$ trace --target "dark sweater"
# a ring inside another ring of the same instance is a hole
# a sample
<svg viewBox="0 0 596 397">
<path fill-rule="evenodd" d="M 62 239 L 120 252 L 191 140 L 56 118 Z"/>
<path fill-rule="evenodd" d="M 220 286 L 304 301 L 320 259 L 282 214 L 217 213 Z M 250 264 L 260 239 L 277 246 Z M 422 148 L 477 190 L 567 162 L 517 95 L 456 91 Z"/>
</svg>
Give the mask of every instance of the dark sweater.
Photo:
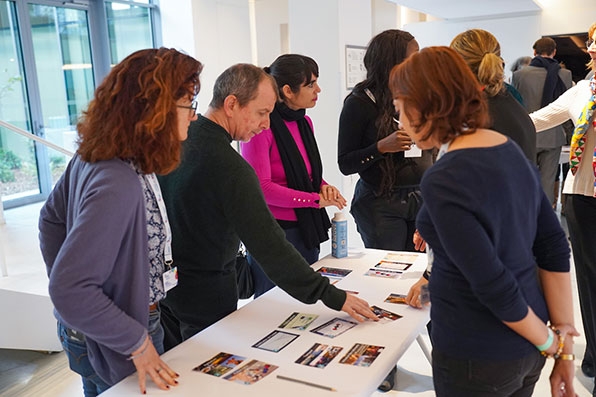
<svg viewBox="0 0 596 397">
<path fill-rule="evenodd" d="M 433 250 L 434 258 L 430 283 L 432 334 L 433 348 L 455 357 L 475 359 L 516 359 L 535 351 L 536 347 L 504 325 L 503 321 L 513 322 L 523 319 L 528 313 L 528 305 L 545 322 L 548 318 L 547 308 L 537 280 L 537 267 L 550 271 L 569 272 L 569 245 L 558 220 L 541 187 L 536 170 L 522 155 L 519 149 L 510 141 L 495 147 L 456 150 L 446 153 L 424 175 L 421 186 L 424 202 L 417 219 L 418 230 Z"/>
<path fill-rule="evenodd" d="M 536 131 L 533 123 L 524 107 L 507 91 L 503 92 L 492 97 L 488 97 L 488 106 L 491 119 L 491 124 L 490 128 L 509 137 L 520 146 L 526 157 L 534 164 L 536 163 Z"/>
<path fill-rule="evenodd" d="M 305 303 L 314 303 L 319 299 L 330 308 L 340 310 L 345 300 L 345 293 L 330 284 L 328 279 L 313 271 L 299 253 L 285 238 L 285 234 L 271 214 L 264 199 L 258 179 L 253 169 L 231 146 L 231 137 L 222 127 L 201 115 L 198 120 L 190 124 L 188 139 L 184 142 L 182 163 L 173 173 L 159 179 L 167 209 L 173 235 L 172 245 L 174 262 L 179 271 L 179 285 L 169 292 L 165 302 L 179 319 L 202 329 L 214 323 L 236 309 L 238 296 L 235 272 L 235 261 L 240 239 L 258 261 L 271 280 L 295 298 Z"/>
<path fill-rule="evenodd" d="M 396 172 L 395 187 L 402 186 L 415 186 L 419 184 L 423 173 L 432 163 L 432 151 L 423 151 L 423 156 L 416 158 L 404 158 L 403 152 L 392 153 L 383 155 L 377 150 L 378 130 L 375 124 L 378 113 L 377 105 L 362 91 L 354 91 L 345 99 L 339 122 L 338 149 L 338 164 L 341 172 L 345 175 L 358 173 L 362 179 L 376 191 L 381 185 L 382 173 L 380 166 L 381 160 L 389 157 L 394 163 Z"/>
</svg>

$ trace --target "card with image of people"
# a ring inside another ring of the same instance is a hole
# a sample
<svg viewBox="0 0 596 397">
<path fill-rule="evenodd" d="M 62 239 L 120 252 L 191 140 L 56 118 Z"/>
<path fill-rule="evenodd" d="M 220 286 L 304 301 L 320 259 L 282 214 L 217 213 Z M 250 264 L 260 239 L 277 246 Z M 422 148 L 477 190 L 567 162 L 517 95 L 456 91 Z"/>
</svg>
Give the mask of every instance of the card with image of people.
<svg viewBox="0 0 596 397">
<path fill-rule="evenodd" d="M 240 356 L 231 354 L 223 352 L 220 353 L 203 363 L 192 369 L 194 371 L 200 372 L 219 377 L 225 374 L 243 362 L 247 358 Z"/>
<path fill-rule="evenodd" d="M 345 364 L 356 366 L 365 367 L 369 367 L 376 359 L 381 353 L 384 349 L 384 346 L 380 346 L 356 343 L 346 354 L 345 356 L 341 358 L 340 363 Z"/>
<path fill-rule="evenodd" d="M 254 384 L 268 375 L 278 368 L 277 366 L 253 359 L 245 365 L 235 370 L 231 373 L 225 376 L 224 379 L 245 385 L 249 385 Z"/>
<path fill-rule="evenodd" d="M 343 348 L 339 346 L 331 346 L 324 344 L 316 343 L 294 362 L 295 363 L 312 367 L 321 368 L 325 368 L 339 353 Z"/>
</svg>

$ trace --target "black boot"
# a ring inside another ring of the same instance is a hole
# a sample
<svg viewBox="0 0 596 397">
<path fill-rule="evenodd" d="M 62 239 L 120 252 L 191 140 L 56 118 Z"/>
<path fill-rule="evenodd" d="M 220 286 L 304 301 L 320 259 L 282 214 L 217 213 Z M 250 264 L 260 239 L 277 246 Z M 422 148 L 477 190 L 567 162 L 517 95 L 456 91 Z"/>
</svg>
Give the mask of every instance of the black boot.
<svg viewBox="0 0 596 397">
<path fill-rule="evenodd" d="M 378 390 L 383 392 L 387 392 L 393 389 L 393 388 L 395 384 L 395 379 L 397 368 L 395 365 L 393 368 L 385 378 L 382 383 L 378 386 Z"/>
</svg>

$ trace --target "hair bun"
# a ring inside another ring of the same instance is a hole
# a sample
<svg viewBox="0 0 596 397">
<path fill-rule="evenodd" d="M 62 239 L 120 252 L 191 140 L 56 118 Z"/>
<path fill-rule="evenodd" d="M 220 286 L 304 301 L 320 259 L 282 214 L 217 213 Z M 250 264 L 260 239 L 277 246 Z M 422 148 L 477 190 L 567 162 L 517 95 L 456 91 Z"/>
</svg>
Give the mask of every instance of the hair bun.
<svg viewBox="0 0 596 397">
<path fill-rule="evenodd" d="M 262 69 L 268 74 L 272 73 L 271 72 L 271 70 L 269 66 L 267 66 Z"/>
</svg>

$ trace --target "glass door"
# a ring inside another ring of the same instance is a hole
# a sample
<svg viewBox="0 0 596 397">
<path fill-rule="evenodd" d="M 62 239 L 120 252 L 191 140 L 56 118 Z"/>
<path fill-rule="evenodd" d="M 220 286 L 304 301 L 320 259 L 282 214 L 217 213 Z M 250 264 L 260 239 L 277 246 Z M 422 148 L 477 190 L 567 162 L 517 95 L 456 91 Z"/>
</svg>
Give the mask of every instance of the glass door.
<svg viewBox="0 0 596 397">
<path fill-rule="evenodd" d="M 79 116 L 93 96 L 94 86 L 90 38 L 86 10 L 35 4 L 28 4 L 28 17 L 31 29 L 31 39 L 38 94 L 39 107 L 34 126 L 34 133 L 72 152 L 76 152 L 76 124 Z M 42 193 L 48 192 L 61 174 L 68 159 L 65 155 L 38 145 L 38 165 L 41 174 L 49 176 L 41 180 Z"/>
<path fill-rule="evenodd" d="M 86 9 L 8 1 L 0 1 L 0 119 L 48 140 L 72 152 L 76 151 L 76 127 L 77 119 L 92 97 L 94 86 L 89 27 Z M 8 208 L 13 201 L 16 206 L 48 194 L 51 188 L 61 174 L 69 158 L 62 154 L 9 131 L 0 130 L 0 193 Z M 20 27 L 15 17 L 19 14 Z"/>
<path fill-rule="evenodd" d="M 31 131 L 31 122 L 24 73 L 23 60 L 16 17 L 16 4 L 9 1 L 0 1 L 0 120 L 26 131 Z M 40 193 L 34 142 L 0 126 L 0 194 L 3 199 L 16 199 Z"/>
</svg>

